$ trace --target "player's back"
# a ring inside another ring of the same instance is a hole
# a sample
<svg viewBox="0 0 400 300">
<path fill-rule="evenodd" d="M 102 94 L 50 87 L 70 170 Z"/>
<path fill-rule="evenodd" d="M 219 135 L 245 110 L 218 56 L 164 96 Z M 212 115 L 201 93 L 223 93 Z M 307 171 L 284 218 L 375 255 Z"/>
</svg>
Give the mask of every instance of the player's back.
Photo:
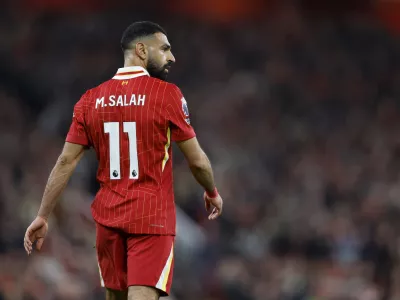
<svg viewBox="0 0 400 300">
<path fill-rule="evenodd" d="M 99 163 L 97 177 L 101 187 L 92 205 L 93 216 L 97 222 L 106 226 L 116 227 L 128 232 L 137 233 L 175 234 L 175 210 L 173 192 L 173 181 L 170 143 L 171 139 L 171 130 L 175 140 L 191 138 L 195 135 L 189 124 L 182 124 L 180 119 L 184 120 L 186 110 L 182 110 L 184 100 L 178 88 L 173 85 L 149 76 L 145 70 L 139 67 L 121 68 L 112 79 L 87 92 L 75 107 L 74 114 L 84 122 L 83 126 L 90 144 L 95 149 Z M 182 134 L 182 125 L 186 131 Z"/>
<path fill-rule="evenodd" d="M 160 189 L 162 167 L 162 163 L 166 155 L 168 123 L 163 107 L 163 103 L 166 90 L 168 84 L 160 80 L 147 76 L 141 76 L 125 80 L 112 79 L 91 90 L 88 102 L 88 109 L 86 119 L 86 125 L 99 161 L 98 179 L 101 184 L 107 185 L 122 196 L 126 196 L 128 192 L 142 188 L 154 191 Z"/>
</svg>

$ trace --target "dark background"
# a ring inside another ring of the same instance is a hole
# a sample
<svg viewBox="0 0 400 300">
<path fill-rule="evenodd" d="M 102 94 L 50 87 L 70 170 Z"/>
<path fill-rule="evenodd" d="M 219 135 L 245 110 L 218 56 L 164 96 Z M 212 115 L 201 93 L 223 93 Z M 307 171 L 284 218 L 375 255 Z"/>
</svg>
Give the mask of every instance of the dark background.
<svg viewBox="0 0 400 300">
<path fill-rule="evenodd" d="M 187 99 L 198 138 L 213 163 L 217 185 L 225 201 L 225 213 L 218 222 L 209 222 L 203 207 L 201 188 L 196 184 L 180 154 L 175 150 L 175 187 L 178 210 L 178 235 L 173 295 L 170 300 L 299 300 L 305 299 L 350 300 L 400 299 L 400 271 L 398 260 L 400 249 L 400 97 L 400 2 L 393 0 L 369 1 L 339 1 L 305 0 L 301 1 L 213 0 L 127 1 L 21 0 L 0 3 L 0 299 L 25 300 L 42 299 L 103 299 L 94 249 L 95 231 L 89 208 L 97 187 L 94 177 L 96 162 L 92 152 L 81 162 L 51 219 L 50 231 L 43 251 L 28 258 L 23 251 L 22 241 L 25 230 L 36 214 L 48 175 L 60 151 L 71 120 L 73 105 L 86 90 L 112 77 L 124 61 L 118 43 L 123 30 L 136 20 L 150 20 L 160 23 L 167 31 L 177 63 L 173 68 L 169 80 L 179 86 Z"/>
</svg>

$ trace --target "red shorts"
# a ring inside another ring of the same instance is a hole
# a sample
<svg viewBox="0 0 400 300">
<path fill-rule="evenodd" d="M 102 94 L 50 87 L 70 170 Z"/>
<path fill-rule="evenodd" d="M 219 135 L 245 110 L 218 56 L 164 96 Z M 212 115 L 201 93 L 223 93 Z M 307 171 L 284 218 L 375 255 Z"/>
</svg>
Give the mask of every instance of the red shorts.
<svg viewBox="0 0 400 300">
<path fill-rule="evenodd" d="M 97 223 L 96 226 L 96 246 L 102 286 L 115 290 L 125 290 L 130 286 L 149 286 L 154 287 L 159 290 L 161 296 L 168 296 L 172 282 L 174 261 L 173 254 L 173 250 L 174 236 L 166 235 L 155 235 L 129 234 L 116 229 L 103 226 Z"/>
</svg>

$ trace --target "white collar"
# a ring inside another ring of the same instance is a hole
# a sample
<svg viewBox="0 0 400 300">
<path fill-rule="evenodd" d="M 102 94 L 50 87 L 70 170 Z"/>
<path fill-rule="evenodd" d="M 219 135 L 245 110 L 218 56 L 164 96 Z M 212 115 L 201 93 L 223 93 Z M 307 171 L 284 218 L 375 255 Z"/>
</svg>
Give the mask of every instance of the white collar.
<svg viewBox="0 0 400 300">
<path fill-rule="evenodd" d="M 132 67 L 127 67 L 119 68 L 113 79 L 119 80 L 123 80 L 130 79 L 142 76 L 149 76 L 149 74 L 145 68 L 138 66 L 130 66 Z"/>
</svg>

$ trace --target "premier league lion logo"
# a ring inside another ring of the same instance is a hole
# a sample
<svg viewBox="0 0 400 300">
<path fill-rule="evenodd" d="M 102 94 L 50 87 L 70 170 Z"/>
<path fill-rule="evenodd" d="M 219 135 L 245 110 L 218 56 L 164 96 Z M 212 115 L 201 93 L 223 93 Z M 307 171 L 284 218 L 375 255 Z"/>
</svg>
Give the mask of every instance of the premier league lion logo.
<svg viewBox="0 0 400 300">
<path fill-rule="evenodd" d="M 184 114 L 185 118 L 185 121 L 188 123 L 186 124 L 190 124 L 189 111 L 186 100 L 184 99 L 186 98 L 183 98 L 181 99 L 182 103 L 182 110 Z"/>
<path fill-rule="evenodd" d="M 183 112 L 186 117 L 189 117 L 189 112 L 186 100 L 184 99 L 186 98 L 183 98 L 181 99 L 182 103 L 182 108 Z"/>
</svg>

